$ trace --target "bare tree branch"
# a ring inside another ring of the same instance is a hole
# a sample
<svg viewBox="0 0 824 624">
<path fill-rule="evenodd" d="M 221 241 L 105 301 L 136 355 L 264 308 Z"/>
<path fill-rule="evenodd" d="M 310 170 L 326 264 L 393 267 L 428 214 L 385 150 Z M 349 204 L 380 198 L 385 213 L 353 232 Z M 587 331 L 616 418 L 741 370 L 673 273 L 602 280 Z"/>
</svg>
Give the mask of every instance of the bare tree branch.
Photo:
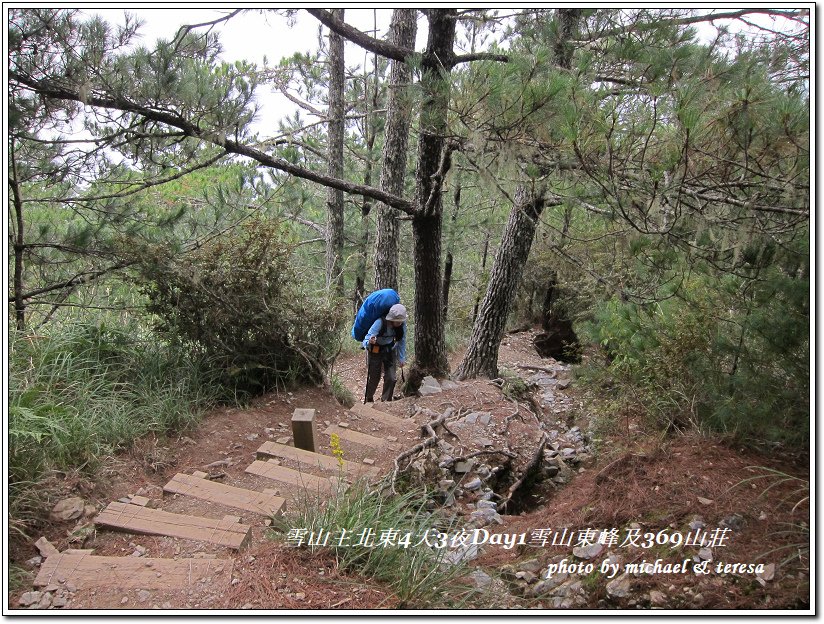
<svg viewBox="0 0 824 624">
<path fill-rule="evenodd" d="M 37 80 L 10 70 L 9 78 L 43 96 L 58 99 L 82 102 L 90 106 L 118 110 L 138 115 L 146 119 L 180 129 L 187 135 L 224 148 L 227 152 L 247 157 L 261 164 L 325 186 L 340 189 L 346 192 L 373 198 L 413 216 L 417 213 L 413 203 L 375 188 L 342 180 L 295 165 L 284 159 L 275 157 L 249 146 L 228 138 L 216 132 L 204 129 L 175 112 L 162 111 L 135 103 L 122 96 L 104 95 L 89 95 L 83 98 L 77 89 Z"/>
</svg>

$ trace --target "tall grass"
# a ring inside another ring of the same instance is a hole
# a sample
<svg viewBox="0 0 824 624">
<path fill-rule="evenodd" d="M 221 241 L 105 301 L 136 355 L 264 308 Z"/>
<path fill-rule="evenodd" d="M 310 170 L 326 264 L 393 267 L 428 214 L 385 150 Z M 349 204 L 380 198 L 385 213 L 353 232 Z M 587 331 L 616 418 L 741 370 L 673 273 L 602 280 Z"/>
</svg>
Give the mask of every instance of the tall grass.
<svg viewBox="0 0 824 624">
<path fill-rule="evenodd" d="M 462 578 L 468 573 L 467 564 L 447 562 L 450 550 L 433 548 L 424 543 L 416 544 L 427 531 L 442 531 L 452 536 L 454 528 L 449 520 L 427 511 L 425 493 L 417 490 L 391 496 L 372 491 L 363 483 L 359 482 L 321 503 L 307 496 L 304 505 L 275 520 L 275 530 L 283 533 L 279 536 L 288 540 L 290 529 L 308 529 L 307 535 L 329 533 L 329 539 L 323 544 L 308 545 L 311 549 L 324 548 L 332 549 L 342 569 L 356 572 L 377 581 L 387 583 L 398 600 L 400 608 L 443 608 L 480 607 L 481 595 Z M 380 545 L 380 536 L 392 530 L 396 536 L 412 535 L 408 545 Z M 363 530 L 371 531 L 373 545 L 357 545 Z M 342 529 L 352 540 L 340 543 Z M 437 542 L 433 532 L 431 542 Z"/>
<path fill-rule="evenodd" d="M 94 471 L 102 458 L 130 445 L 135 440 L 149 433 L 164 433 L 184 428 L 197 421 L 201 410 L 213 403 L 216 392 L 203 376 L 198 362 L 191 361 L 182 350 L 143 333 L 139 328 L 90 323 L 56 326 L 47 334 L 34 337 L 12 336 L 10 345 L 9 414 L 9 478 L 11 498 L 28 499 L 22 492 L 32 487 L 50 471 Z"/>
</svg>

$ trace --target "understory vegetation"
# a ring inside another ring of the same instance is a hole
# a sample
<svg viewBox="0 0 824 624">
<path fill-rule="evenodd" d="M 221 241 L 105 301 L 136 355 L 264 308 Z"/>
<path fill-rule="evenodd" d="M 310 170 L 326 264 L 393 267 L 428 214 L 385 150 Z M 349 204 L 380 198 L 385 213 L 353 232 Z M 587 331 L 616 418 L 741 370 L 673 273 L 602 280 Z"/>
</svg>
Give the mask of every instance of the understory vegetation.
<svg viewBox="0 0 824 624">
<path fill-rule="evenodd" d="M 201 361 L 192 358 L 190 353 L 136 325 L 80 321 L 46 327 L 38 335 L 12 336 L 9 353 L 9 403 L 8 410 L 10 515 L 24 522 L 38 510 L 37 483 L 52 472 L 93 474 L 101 461 L 149 433 L 160 434 L 182 430 L 196 423 L 201 413 L 217 402 L 217 388 Z"/>
<path fill-rule="evenodd" d="M 317 499 L 307 496 L 302 507 L 274 520 L 276 535 L 288 545 L 313 549 L 332 549 L 340 567 L 386 584 L 392 591 L 401 609 L 481 607 L 478 601 L 484 597 L 465 577 L 469 570 L 465 563 L 455 558 L 456 551 L 445 548 L 424 547 L 426 543 L 434 545 L 441 543 L 438 533 L 452 534 L 453 525 L 449 519 L 426 509 L 427 497 L 424 491 L 411 489 L 399 494 L 390 495 L 371 490 L 361 481 L 334 495 L 321 505 Z M 287 527 L 299 527 L 299 533 Z"/>
<path fill-rule="evenodd" d="M 118 26 L 82 10 L 23 6 L 9 11 L 8 261 L 9 341 L 9 475 L 11 511 L 21 531 L 36 514 L 44 477 L 74 471 L 92 474 L 101 461 L 147 435 L 183 431 L 211 407 L 305 384 L 324 386 L 345 406 L 355 401 L 334 371 L 336 358 L 362 352 L 348 332 L 360 301 L 373 289 L 394 287 L 409 310 L 406 383 L 449 374 L 448 352 L 478 359 L 468 370 L 492 376 L 504 331 L 540 327 L 546 339 L 565 329 L 584 359 L 577 378 L 598 398 L 599 420 L 612 424 L 637 414 L 659 435 L 688 430 L 767 448 L 809 448 L 811 299 L 809 9 L 747 9 L 721 18 L 710 9 L 530 8 L 501 14 L 491 9 L 395 9 L 392 28 L 361 33 L 362 55 L 332 64 L 330 13 L 318 10 L 238 9 L 219 21 L 227 28 L 241 28 L 240 19 L 288 23 L 299 16 L 323 24 L 315 51 L 288 55 L 274 65 L 223 61 L 219 34 L 192 12 L 192 29 L 169 28 L 171 40 L 143 41 L 134 15 Z M 404 518 L 408 503 L 375 500 L 364 493 L 358 501 L 338 502 L 329 513 L 391 513 Z M 358 559 L 375 570 L 410 565 L 409 589 L 428 582 L 431 560 Z M 256 96 L 271 90 L 284 92 L 297 109 L 281 119 L 279 110 L 256 110 Z M 504 370 L 502 389 L 511 400 L 527 400 L 531 388 Z M 426 21 L 433 36 L 425 53 L 409 55 L 417 25 Z M 769 29 L 745 20 L 772 19 Z"/>
</svg>

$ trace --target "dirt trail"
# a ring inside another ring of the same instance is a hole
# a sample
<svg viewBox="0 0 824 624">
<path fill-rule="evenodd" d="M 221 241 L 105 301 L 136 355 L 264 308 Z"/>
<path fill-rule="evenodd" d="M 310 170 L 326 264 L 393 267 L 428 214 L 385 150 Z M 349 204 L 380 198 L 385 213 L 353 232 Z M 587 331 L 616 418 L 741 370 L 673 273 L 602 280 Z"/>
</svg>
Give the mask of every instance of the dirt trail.
<svg viewBox="0 0 824 624">
<path fill-rule="evenodd" d="M 288 547 L 267 537 L 267 516 L 181 493 L 164 495 L 163 488 L 180 474 L 247 491 L 284 499 L 287 511 L 306 502 L 306 489 L 288 481 L 297 473 L 304 475 L 322 500 L 335 472 L 288 456 L 292 446 L 290 418 L 296 408 L 314 408 L 318 452 L 331 459 L 330 431 L 340 434 L 349 478 L 362 469 L 390 473 L 395 456 L 421 441 L 421 425 L 437 414 L 452 413 L 448 429 L 435 449 L 414 467 L 422 474 L 436 470 L 450 482 L 439 499 L 473 526 L 492 534 L 525 534 L 532 543 L 536 531 L 566 527 L 577 534 L 586 529 L 686 532 L 699 522 L 709 529 L 730 525 L 731 540 L 707 554 L 698 548 L 597 548 L 573 553 L 574 544 L 531 543 L 512 548 L 484 545 L 472 552 L 479 587 L 491 586 L 501 594 L 501 606 L 535 608 L 803 608 L 809 582 L 803 558 L 759 577 L 754 574 L 639 574 L 610 578 L 597 574 L 546 577 L 548 567 L 565 559 L 600 565 L 609 555 L 623 564 L 641 560 L 710 558 L 716 561 L 756 562 L 760 553 L 792 542 L 774 535 L 780 523 L 799 519 L 781 499 L 787 489 L 775 488 L 760 498 L 761 489 L 733 486 L 752 475 L 747 468 L 765 461 L 702 439 L 682 435 L 662 443 L 635 425 L 606 443 L 594 444 L 590 423 L 568 367 L 539 357 L 532 347 L 531 331 L 505 337 L 499 363 L 533 385 L 534 404 L 511 400 L 487 379 L 447 385 L 435 394 L 375 406 L 383 415 L 348 411 L 318 388 L 267 395 L 247 409 L 216 409 L 198 428 L 172 441 L 143 440 L 129 455 L 114 459 L 96 483 L 67 482 L 67 495 L 82 497 L 88 513 L 79 519 L 53 523 L 43 535 L 63 554 L 42 558 L 35 547 L 13 555 L 31 571 L 33 581 L 9 596 L 12 607 L 35 609 L 363 609 L 395 607 L 392 595 L 379 585 L 339 571 L 331 554 Z M 201 540 L 113 531 L 93 523 L 102 509 L 119 500 L 130 511 L 137 502 L 180 518 L 205 518 L 250 528 L 246 543 L 239 549 Z M 363 357 L 358 354 L 340 361 L 335 370 L 353 394 L 359 396 L 365 369 Z M 506 508 L 493 509 L 535 458 L 537 470 Z M 195 572 L 185 576 L 162 567 L 182 563 Z M 468 471 L 457 472 L 457 458 L 475 456 Z M 90 577 L 78 576 L 77 570 L 92 561 Z M 762 560 L 775 564 L 783 558 L 775 555 Z"/>
</svg>

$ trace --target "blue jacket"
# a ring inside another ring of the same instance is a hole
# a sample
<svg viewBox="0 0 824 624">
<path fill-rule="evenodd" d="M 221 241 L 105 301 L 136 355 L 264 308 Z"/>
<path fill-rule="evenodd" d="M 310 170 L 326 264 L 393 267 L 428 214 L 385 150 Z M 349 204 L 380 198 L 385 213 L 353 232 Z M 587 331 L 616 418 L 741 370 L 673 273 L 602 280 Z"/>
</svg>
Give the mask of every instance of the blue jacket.
<svg viewBox="0 0 824 624">
<path fill-rule="evenodd" d="M 386 329 L 383 327 L 384 319 L 379 317 L 372 325 L 369 329 L 362 343 L 363 347 L 368 350 L 369 346 L 369 341 L 372 336 L 376 336 L 376 344 L 381 345 L 392 345 L 397 331 L 388 321 Z M 405 321 L 400 329 L 404 331 L 401 339 L 394 347 L 397 351 L 400 364 L 404 366 L 406 358 L 405 354 L 407 329 Z"/>
</svg>

